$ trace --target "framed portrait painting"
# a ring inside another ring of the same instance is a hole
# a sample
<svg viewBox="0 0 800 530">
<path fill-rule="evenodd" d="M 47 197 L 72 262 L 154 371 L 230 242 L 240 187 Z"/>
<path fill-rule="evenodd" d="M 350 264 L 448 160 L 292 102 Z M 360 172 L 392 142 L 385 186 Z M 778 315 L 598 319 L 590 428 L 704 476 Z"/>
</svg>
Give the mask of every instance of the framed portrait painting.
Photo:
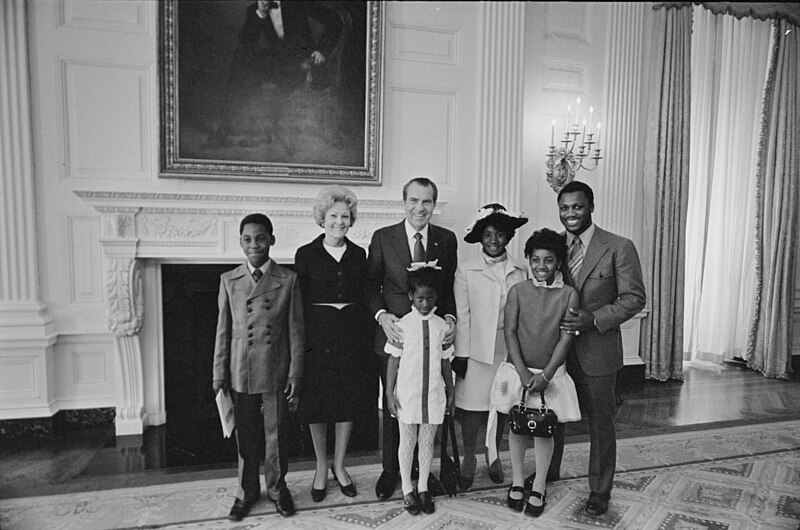
<svg viewBox="0 0 800 530">
<path fill-rule="evenodd" d="M 380 184 L 379 161 L 381 110 L 383 9 L 380 1 L 163 0 L 160 5 L 160 39 L 161 159 L 160 176 L 165 178 Z"/>
</svg>

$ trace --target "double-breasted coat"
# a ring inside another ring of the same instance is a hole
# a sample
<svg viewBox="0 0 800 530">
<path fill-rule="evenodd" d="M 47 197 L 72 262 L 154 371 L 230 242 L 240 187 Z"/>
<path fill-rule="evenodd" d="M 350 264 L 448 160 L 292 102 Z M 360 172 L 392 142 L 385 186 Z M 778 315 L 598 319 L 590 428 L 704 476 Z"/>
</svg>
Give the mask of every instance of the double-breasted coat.
<svg viewBox="0 0 800 530">
<path fill-rule="evenodd" d="M 288 378 L 302 378 L 305 347 L 303 310 L 300 286 L 295 273 L 271 261 L 266 273 L 257 284 L 245 264 L 221 275 L 218 301 L 219 311 L 214 358 L 213 375 L 214 380 L 230 380 L 232 389 L 239 393 L 256 394 L 279 391 L 283 389 Z"/>
</svg>

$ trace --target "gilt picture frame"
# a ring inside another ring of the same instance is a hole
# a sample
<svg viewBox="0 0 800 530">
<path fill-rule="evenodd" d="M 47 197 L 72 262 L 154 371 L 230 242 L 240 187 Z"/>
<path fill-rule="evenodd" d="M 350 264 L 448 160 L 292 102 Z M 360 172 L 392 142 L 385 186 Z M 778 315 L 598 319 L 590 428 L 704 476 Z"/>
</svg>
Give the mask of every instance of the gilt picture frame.
<svg viewBox="0 0 800 530">
<path fill-rule="evenodd" d="M 159 177 L 167 178 L 245 181 L 379 185 L 382 102 L 383 7 L 380 1 L 263 2 L 244 0 L 164 0 L 160 3 L 159 22 L 160 124 L 161 141 Z"/>
</svg>

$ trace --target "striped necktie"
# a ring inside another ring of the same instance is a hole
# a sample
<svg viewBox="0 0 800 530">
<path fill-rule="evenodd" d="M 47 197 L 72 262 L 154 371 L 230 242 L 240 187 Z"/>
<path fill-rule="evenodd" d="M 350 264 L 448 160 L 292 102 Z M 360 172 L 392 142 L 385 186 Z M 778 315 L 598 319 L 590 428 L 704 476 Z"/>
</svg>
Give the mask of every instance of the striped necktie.
<svg viewBox="0 0 800 530">
<path fill-rule="evenodd" d="M 263 271 L 262 273 L 261 269 L 258 268 L 254 270 L 252 274 L 254 279 L 257 284 L 263 274 Z"/>
<path fill-rule="evenodd" d="M 570 249 L 568 263 L 569 270 L 571 279 L 575 282 L 583 262 L 584 254 L 582 242 L 580 238 L 576 236 L 573 239 Z"/>
</svg>

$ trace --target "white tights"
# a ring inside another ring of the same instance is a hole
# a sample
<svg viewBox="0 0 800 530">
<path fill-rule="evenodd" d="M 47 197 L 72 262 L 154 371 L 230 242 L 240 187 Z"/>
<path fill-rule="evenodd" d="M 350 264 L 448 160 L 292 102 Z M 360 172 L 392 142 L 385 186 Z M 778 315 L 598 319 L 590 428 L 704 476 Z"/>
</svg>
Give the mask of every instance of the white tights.
<svg viewBox="0 0 800 530">
<path fill-rule="evenodd" d="M 434 442 L 438 425 L 432 424 L 408 424 L 398 421 L 400 438 L 398 454 L 403 493 L 405 495 L 413 491 L 413 486 L 411 475 L 414 447 L 418 445 L 419 476 L 418 483 L 418 491 L 428 491 L 428 477 L 431 469 L 434 451 Z"/>
</svg>

